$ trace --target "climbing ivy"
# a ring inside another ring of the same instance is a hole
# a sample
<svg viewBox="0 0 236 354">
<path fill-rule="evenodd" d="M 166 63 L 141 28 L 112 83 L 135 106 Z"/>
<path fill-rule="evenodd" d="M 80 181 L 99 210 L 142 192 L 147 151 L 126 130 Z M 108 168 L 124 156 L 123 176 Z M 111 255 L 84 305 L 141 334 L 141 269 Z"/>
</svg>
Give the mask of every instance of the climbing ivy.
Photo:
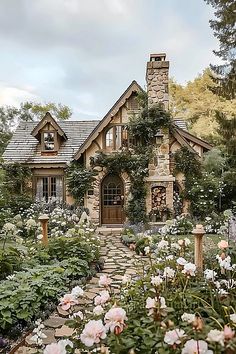
<svg viewBox="0 0 236 354">
<path fill-rule="evenodd" d="M 110 154 L 100 153 L 94 157 L 91 158 L 91 167 L 100 166 L 106 168 L 107 172 L 113 174 L 120 174 L 124 172 L 128 174 L 131 183 L 130 190 L 131 197 L 128 201 L 126 208 L 126 213 L 130 222 L 133 223 L 143 222 L 147 221 L 146 208 L 146 197 L 147 193 L 145 181 L 145 177 L 147 177 L 149 172 L 148 166 L 153 154 L 153 147 L 155 143 L 155 137 L 159 130 L 163 128 L 170 128 L 172 124 L 170 114 L 164 110 L 161 105 L 153 106 L 150 108 L 147 107 L 146 95 L 143 95 L 139 98 L 143 108 L 138 115 L 132 116 L 127 126 L 130 138 L 137 143 L 132 146 L 132 149 L 126 149 Z"/>
<path fill-rule="evenodd" d="M 84 196 L 88 189 L 92 187 L 94 180 L 95 180 L 96 172 L 91 169 L 88 169 L 79 163 L 73 162 L 68 167 L 66 171 L 66 173 L 67 187 L 69 192 L 74 199 L 77 204 L 82 204 L 83 202 Z"/>
</svg>

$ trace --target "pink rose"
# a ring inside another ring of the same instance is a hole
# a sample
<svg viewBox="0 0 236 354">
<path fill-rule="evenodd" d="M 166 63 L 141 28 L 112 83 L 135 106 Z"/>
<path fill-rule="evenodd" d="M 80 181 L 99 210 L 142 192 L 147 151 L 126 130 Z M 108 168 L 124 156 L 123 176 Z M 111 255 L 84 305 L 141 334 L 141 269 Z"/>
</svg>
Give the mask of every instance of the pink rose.
<svg viewBox="0 0 236 354">
<path fill-rule="evenodd" d="M 104 287 L 109 287 L 112 281 L 107 275 L 101 275 L 99 281 L 99 286 Z"/>
<path fill-rule="evenodd" d="M 60 303 L 59 304 L 63 310 L 67 311 L 71 306 L 78 304 L 78 300 L 76 299 L 74 295 L 70 294 L 65 294 L 63 298 L 60 299 Z"/>
<path fill-rule="evenodd" d="M 229 326 L 225 325 L 224 328 L 224 333 L 225 339 L 232 339 L 234 337 L 235 333 L 236 332 L 232 330 Z"/>
<path fill-rule="evenodd" d="M 124 309 L 117 307 L 113 308 L 111 308 L 106 314 L 104 320 L 106 329 L 109 329 L 112 333 L 119 334 L 123 331 L 125 324 L 125 322 L 123 321 L 127 320 L 126 313 L 126 312 Z"/>
<path fill-rule="evenodd" d="M 69 340 L 61 340 L 57 343 L 54 343 L 47 345 L 43 352 L 43 354 L 67 354 L 66 347 L 67 346 L 71 346 L 69 347 L 73 348 L 73 343 Z"/>
<path fill-rule="evenodd" d="M 228 248 L 228 242 L 224 240 L 222 240 L 218 243 L 218 247 L 223 250 L 226 248 Z"/>
<path fill-rule="evenodd" d="M 90 320 L 85 326 L 81 334 L 80 338 L 82 343 L 89 347 L 93 346 L 95 343 L 99 343 L 101 339 L 105 339 L 106 337 L 106 329 L 102 322 L 102 320 Z"/>
<path fill-rule="evenodd" d="M 96 296 L 94 300 L 94 302 L 95 306 L 99 305 L 103 305 L 104 304 L 108 301 L 110 300 L 110 296 L 108 291 L 106 290 L 103 291 L 102 292 L 101 290 L 100 295 Z"/>
</svg>

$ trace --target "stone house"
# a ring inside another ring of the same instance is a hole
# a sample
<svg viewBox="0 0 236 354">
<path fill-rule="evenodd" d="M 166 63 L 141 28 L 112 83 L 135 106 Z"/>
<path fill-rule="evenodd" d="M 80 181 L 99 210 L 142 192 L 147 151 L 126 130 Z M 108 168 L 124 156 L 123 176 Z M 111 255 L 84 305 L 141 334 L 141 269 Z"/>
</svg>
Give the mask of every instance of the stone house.
<svg viewBox="0 0 236 354">
<path fill-rule="evenodd" d="M 137 92 L 143 90 L 137 82 L 133 81 L 111 108 L 101 121 L 63 121 L 57 122 L 48 112 L 40 122 L 22 122 L 16 130 L 3 155 L 5 163 L 18 162 L 29 166 L 33 172 L 32 190 L 35 198 L 39 200 L 43 199 L 47 201 L 54 197 L 69 204 L 73 204 L 73 198 L 67 193 L 65 177 L 65 169 L 71 161 L 82 161 L 85 166 L 90 167 L 90 158 L 101 152 L 109 154 L 128 146 L 129 140 L 126 125 L 132 115 L 138 112 L 140 108 L 136 99 Z M 149 175 L 146 179 L 147 189 L 146 207 L 149 214 L 153 210 L 164 206 L 173 209 L 173 192 L 183 189 L 184 175 L 173 176 L 173 160 L 171 155 L 183 145 L 201 157 L 203 153 L 211 149 L 211 145 L 188 132 L 185 122 L 181 120 L 174 120 L 174 130 L 157 133 L 155 148 L 155 159 L 149 165 Z M 98 168 L 98 173 L 93 188 L 87 191 L 84 200 L 84 205 L 89 209 L 91 218 L 98 225 L 121 225 L 126 219 L 124 210 L 129 196 L 130 183 L 128 176 L 124 173 L 120 175 L 110 175 L 102 168 Z M 148 105 L 162 103 L 167 111 L 169 102 L 168 83 L 169 63 L 166 59 L 166 54 L 152 54 L 147 64 L 146 77 L 147 83 Z"/>
</svg>

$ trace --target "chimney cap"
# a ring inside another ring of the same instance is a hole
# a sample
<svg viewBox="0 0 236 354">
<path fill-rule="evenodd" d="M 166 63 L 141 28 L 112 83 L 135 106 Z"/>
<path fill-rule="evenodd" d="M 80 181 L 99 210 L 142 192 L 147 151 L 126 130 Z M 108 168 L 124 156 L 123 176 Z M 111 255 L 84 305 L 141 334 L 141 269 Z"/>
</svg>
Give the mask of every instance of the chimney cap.
<svg viewBox="0 0 236 354">
<path fill-rule="evenodd" d="M 165 61 L 166 57 L 166 53 L 158 53 L 154 54 L 150 54 L 150 61 Z"/>
</svg>

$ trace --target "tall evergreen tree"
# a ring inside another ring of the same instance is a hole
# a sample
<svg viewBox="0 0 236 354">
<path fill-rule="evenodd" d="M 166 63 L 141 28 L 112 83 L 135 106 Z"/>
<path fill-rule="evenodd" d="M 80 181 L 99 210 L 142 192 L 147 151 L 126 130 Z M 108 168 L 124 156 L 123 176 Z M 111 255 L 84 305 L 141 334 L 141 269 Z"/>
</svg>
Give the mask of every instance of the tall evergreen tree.
<svg viewBox="0 0 236 354">
<path fill-rule="evenodd" d="M 212 5 L 215 10 L 216 19 L 210 21 L 210 25 L 214 32 L 214 34 L 219 41 L 220 45 L 219 50 L 215 50 L 214 52 L 217 56 L 223 60 L 223 65 L 211 65 L 214 75 L 214 79 L 217 83 L 217 86 L 212 88 L 213 92 L 214 92 L 228 99 L 232 99 L 236 97 L 236 60 L 235 56 L 236 52 L 236 4 L 235 0 L 205 0 L 207 3 Z"/>
</svg>

